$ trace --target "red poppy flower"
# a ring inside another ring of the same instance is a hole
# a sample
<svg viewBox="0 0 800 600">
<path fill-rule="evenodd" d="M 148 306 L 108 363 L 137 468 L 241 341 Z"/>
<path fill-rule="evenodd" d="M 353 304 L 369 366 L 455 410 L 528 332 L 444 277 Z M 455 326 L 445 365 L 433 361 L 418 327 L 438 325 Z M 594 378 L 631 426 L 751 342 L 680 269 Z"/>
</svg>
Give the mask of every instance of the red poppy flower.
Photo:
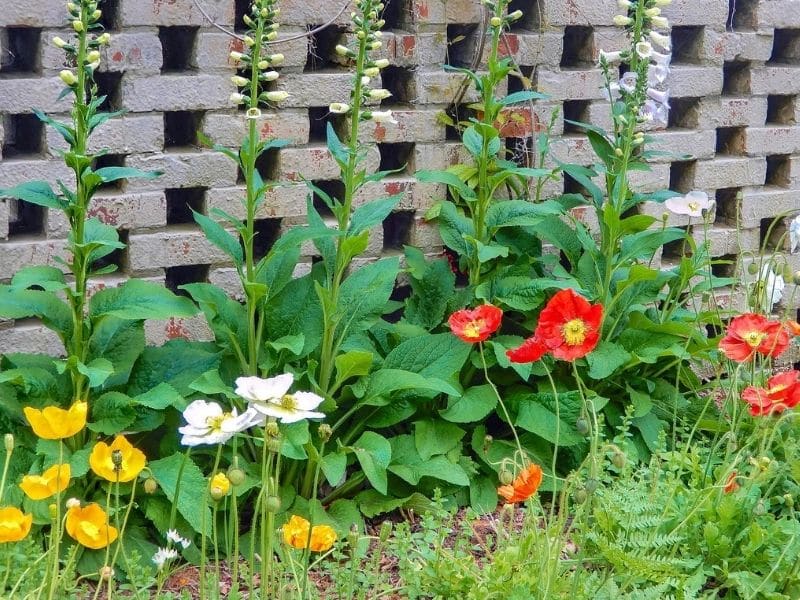
<svg viewBox="0 0 800 600">
<path fill-rule="evenodd" d="M 719 342 L 719 348 L 728 358 L 737 362 L 744 362 L 750 360 L 757 353 L 767 356 L 776 357 L 783 353 L 789 345 L 789 333 L 782 323 L 768 320 L 764 316 L 751 313 L 747 313 L 736 317 L 731 321 L 726 336 Z"/>
<path fill-rule="evenodd" d="M 507 350 L 506 354 L 510 361 L 516 363 L 525 363 L 534 362 L 540 359 L 547 352 L 548 348 L 534 336 L 525 340 L 522 345 L 517 348 Z"/>
<path fill-rule="evenodd" d="M 501 309 L 490 304 L 485 304 L 473 309 L 464 309 L 457 311 L 450 316 L 448 322 L 453 333 L 462 340 L 468 343 L 482 342 L 499 328 L 503 313 Z"/>
<path fill-rule="evenodd" d="M 554 357 L 562 360 L 571 361 L 583 357 L 594 349 L 599 341 L 601 324 L 603 315 L 603 307 L 599 304 L 593 305 L 570 288 L 557 292 L 541 312 L 534 337 L 547 347 Z"/>
<path fill-rule="evenodd" d="M 536 464 L 531 464 L 519 474 L 515 480 L 509 485 L 505 485 L 498 488 L 498 494 L 504 498 L 508 504 L 515 503 L 524 502 L 536 492 L 543 478 L 543 473 L 541 467 Z"/>
<path fill-rule="evenodd" d="M 800 403 L 800 371 L 790 370 L 770 377 L 767 383 L 767 389 L 750 386 L 743 391 L 742 398 L 749 406 L 749 411 L 752 416 L 760 416 L 780 413 L 787 409 L 793 408 Z"/>
<path fill-rule="evenodd" d="M 739 485 L 736 481 L 737 471 L 733 470 L 729 475 L 726 480 L 723 490 L 726 494 L 734 492 L 739 489 Z"/>
</svg>

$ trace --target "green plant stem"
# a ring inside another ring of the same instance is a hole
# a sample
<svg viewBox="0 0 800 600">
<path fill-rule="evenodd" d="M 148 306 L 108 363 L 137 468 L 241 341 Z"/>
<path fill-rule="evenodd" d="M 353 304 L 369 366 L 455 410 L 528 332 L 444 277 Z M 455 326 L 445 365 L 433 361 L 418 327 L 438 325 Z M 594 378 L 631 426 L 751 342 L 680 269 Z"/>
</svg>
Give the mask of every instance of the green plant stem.
<svg viewBox="0 0 800 600">
<path fill-rule="evenodd" d="M 494 383 L 490 378 L 484 352 L 483 343 L 479 341 L 478 345 L 482 363 L 485 378 L 495 394 L 504 416 L 511 430 L 517 449 L 519 460 L 523 463 L 520 467 L 524 468 L 527 460 L 527 453 L 524 452 L 513 422 L 502 398 Z"/>
<path fill-rule="evenodd" d="M 59 557 L 60 551 L 61 517 L 61 493 L 59 484 L 56 494 L 54 525 L 55 532 L 53 538 L 53 546 L 50 550 L 54 552 L 53 567 L 53 573 L 49 590 L 48 599 L 52 600 L 59 582 L 60 577 L 59 573 L 60 565 Z M 57 472 L 57 479 L 60 485 L 60 470 L 63 463 L 63 441 L 59 439 L 59 463 L 58 461 L 59 468 Z"/>
</svg>

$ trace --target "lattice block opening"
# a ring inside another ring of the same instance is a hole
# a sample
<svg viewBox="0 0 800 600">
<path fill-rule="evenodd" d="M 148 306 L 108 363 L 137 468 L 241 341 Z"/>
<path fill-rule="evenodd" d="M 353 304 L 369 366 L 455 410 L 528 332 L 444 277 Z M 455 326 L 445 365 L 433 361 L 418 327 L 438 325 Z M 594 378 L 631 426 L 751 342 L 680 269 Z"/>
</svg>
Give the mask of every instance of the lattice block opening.
<svg viewBox="0 0 800 600">
<path fill-rule="evenodd" d="M 167 288 L 177 295 L 189 297 L 188 291 L 181 289 L 181 286 L 194 283 L 206 283 L 208 280 L 210 265 L 206 264 L 194 265 L 168 267 L 165 270 L 165 284 Z"/>
<path fill-rule="evenodd" d="M 254 226 L 255 236 L 253 241 L 254 257 L 258 261 L 268 253 L 278 239 L 281 233 L 281 219 L 276 219 L 260 219 L 255 221 Z"/>
<path fill-rule="evenodd" d="M 115 30 L 119 29 L 120 17 L 120 0 L 103 0 L 99 7 L 102 14 L 99 22 L 102 26 L 104 30 Z"/>
<path fill-rule="evenodd" d="M 202 119 L 205 113 L 204 111 L 176 111 L 172 112 L 165 112 L 163 117 L 164 121 L 164 148 L 173 148 L 194 147 L 198 146 L 198 133 Z"/>
<path fill-rule="evenodd" d="M 403 29 L 408 25 L 411 20 L 411 7 L 408 0 L 385 0 L 385 7 L 381 17 L 385 21 L 384 30 Z"/>
<path fill-rule="evenodd" d="M 0 74 L 35 74 L 41 71 L 40 57 L 41 53 L 41 29 L 29 27 L 7 27 L 4 34 L 5 42 L 2 54 L 0 58 Z"/>
<path fill-rule="evenodd" d="M 560 63 L 561 69 L 570 69 L 574 68 L 581 69 L 592 68 L 595 62 L 594 57 L 593 28 L 584 26 L 568 26 L 564 28 L 563 43 L 563 48 Z"/>
<path fill-rule="evenodd" d="M 684 128 L 693 129 L 699 127 L 700 117 L 700 98 L 670 98 L 671 107 L 668 118 L 668 128 Z"/>
<path fill-rule="evenodd" d="M 696 168 L 696 161 L 680 161 L 671 163 L 670 168 L 670 184 L 669 189 L 677 192 L 686 193 L 693 190 L 694 184 L 694 180 Z"/>
<path fill-rule="evenodd" d="M 589 114 L 590 102 L 586 100 L 571 100 L 563 102 L 564 133 L 583 133 L 583 129 L 579 126 L 569 122 L 570 121 L 589 122 Z"/>
<path fill-rule="evenodd" d="M 416 100 L 413 96 L 413 84 L 414 76 L 411 70 L 403 67 L 389 66 L 381 71 L 381 87 L 390 91 L 392 95 L 389 99 L 382 101 L 381 105 L 404 103 L 412 103 Z"/>
<path fill-rule="evenodd" d="M 402 250 L 404 246 L 409 244 L 409 242 L 414 221 L 414 211 L 399 211 L 391 213 L 383 223 L 383 246 L 385 250 Z"/>
<path fill-rule="evenodd" d="M 771 95 L 767 97 L 768 105 L 766 124 L 773 124 L 790 125 L 795 124 L 795 115 L 797 96 L 787 95 Z"/>
<path fill-rule="evenodd" d="M 193 211 L 204 214 L 206 213 L 206 188 L 178 188 L 165 190 L 167 210 L 166 212 L 167 224 L 178 224 L 195 223 Z"/>
<path fill-rule="evenodd" d="M 703 49 L 704 27 L 700 26 L 673 26 L 671 31 L 672 47 L 673 49 L 672 62 L 678 64 L 697 64 L 702 61 Z"/>
<path fill-rule="evenodd" d="M 716 212 L 716 220 L 725 224 L 736 225 L 739 219 L 741 195 L 741 188 L 725 188 L 716 190 L 715 194 Z"/>
<path fill-rule="evenodd" d="M 114 111 L 122 109 L 122 97 L 121 88 L 123 73 L 119 72 L 94 72 L 95 92 L 95 96 L 105 96 L 105 100 L 101 103 L 100 108 L 103 111 Z"/>
<path fill-rule="evenodd" d="M 106 154 L 98 157 L 95 161 L 94 169 L 96 170 L 107 167 L 125 167 L 125 155 L 119 154 Z M 120 179 L 112 182 L 102 184 L 98 189 L 108 191 L 122 190 L 124 186 L 124 179 Z"/>
<path fill-rule="evenodd" d="M 736 96 L 747 95 L 751 94 L 751 82 L 750 63 L 746 61 L 733 61 L 731 62 L 725 62 L 723 68 L 723 95 L 732 95 Z"/>
<path fill-rule="evenodd" d="M 772 52 L 769 61 L 777 63 L 796 63 L 800 57 L 800 29 L 775 29 L 774 31 Z"/>
<path fill-rule="evenodd" d="M 729 128 L 718 128 L 716 131 L 716 153 L 719 155 L 743 155 L 746 151 L 746 129 L 743 127 L 731 127 Z"/>
<path fill-rule="evenodd" d="M 447 26 L 447 43 L 446 64 L 458 67 L 467 67 L 472 64 L 476 47 L 475 36 L 480 34 L 481 30 L 477 24 L 451 24 Z"/>
<path fill-rule="evenodd" d="M 344 196 L 344 184 L 339 180 L 325 180 L 321 181 L 314 181 L 313 184 L 323 193 L 333 200 L 337 199 L 342 203 Z M 315 189 L 312 198 L 313 206 L 322 217 L 332 217 L 333 213 L 323 196 Z"/>
<path fill-rule="evenodd" d="M 544 19 L 543 4 L 543 0 L 512 0 L 509 5 L 508 10 L 509 14 L 520 9 L 523 13 L 523 17 L 512 25 L 512 30 L 537 30 L 541 29 Z"/>
<path fill-rule="evenodd" d="M 727 29 L 736 31 L 743 30 L 755 30 L 757 25 L 757 16 L 758 0 L 728 0 L 728 14 L 726 24 Z"/>
<path fill-rule="evenodd" d="M 321 107 L 312 107 L 308 109 L 309 127 L 309 142 L 327 142 L 327 124 L 332 123 L 335 131 L 342 137 L 342 131 L 346 116 L 337 114 L 331 113 L 328 106 Z"/>
<path fill-rule="evenodd" d="M 378 148 L 380 156 L 380 163 L 379 170 L 384 171 L 395 171 L 402 168 L 402 173 L 411 174 L 415 173 L 414 154 L 415 143 L 385 143 L 383 144 L 378 144 Z"/>
<path fill-rule="evenodd" d="M 19 237 L 40 235 L 44 233 L 44 228 L 46 208 L 20 200 L 9 199 L 9 212 L 8 235 L 9 239 L 13 239 Z"/>
<path fill-rule="evenodd" d="M 304 68 L 304 72 L 320 71 L 324 69 L 339 68 L 346 67 L 349 60 L 336 54 L 335 48 L 337 44 L 344 44 L 345 40 L 345 29 L 333 26 L 329 26 L 324 29 L 316 33 L 308 38 L 308 48 L 306 62 Z M 318 25 L 313 25 L 309 28 L 314 29 Z"/>
<path fill-rule="evenodd" d="M 766 170 L 765 185 L 770 185 L 782 187 L 788 187 L 791 181 L 790 172 L 790 155 L 772 155 L 766 157 L 767 166 Z"/>
<path fill-rule="evenodd" d="M 44 125 L 34 114 L 26 113 L 10 114 L 3 115 L 3 120 L 4 135 L 2 147 L 2 155 L 3 159 L 35 157 L 43 155 L 45 131 Z"/>
<path fill-rule="evenodd" d="M 159 37 L 162 47 L 162 64 L 161 73 L 191 70 L 195 69 L 197 65 L 195 55 L 198 27 L 191 27 L 180 26 L 176 27 L 159 27 Z"/>
</svg>

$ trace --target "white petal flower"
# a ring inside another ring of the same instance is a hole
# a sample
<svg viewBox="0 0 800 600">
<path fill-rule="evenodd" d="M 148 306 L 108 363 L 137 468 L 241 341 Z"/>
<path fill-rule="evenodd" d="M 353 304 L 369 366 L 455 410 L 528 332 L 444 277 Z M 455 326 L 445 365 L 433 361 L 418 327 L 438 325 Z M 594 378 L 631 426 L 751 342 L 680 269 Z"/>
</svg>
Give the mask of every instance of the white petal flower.
<svg viewBox="0 0 800 600">
<path fill-rule="evenodd" d="M 650 41 L 655 44 L 662 48 L 667 53 L 671 52 L 671 41 L 670 36 L 666 35 L 653 31 L 652 30 L 649 34 Z"/>
<path fill-rule="evenodd" d="M 771 312 L 774 305 L 782 299 L 785 283 L 783 276 L 774 272 L 770 263 L 765 263 L 762 268 L 758 284 L 763 285 L 765 305 L 766 312 Z"/>
<path fill-rule="evenodd" d="M 603 50 L 599 50 L 599 60 L 601 61 L 605 60 L 606 63 L 611 64 L 618 64 L 621 60 L 622 51 L 617 51 L 607 52 Z"/>
<path fill-rule="evenodd" d="M 655 27 L 665 29 L 669 27 L 669 23 L 667 18 L 660 16 L 655 16 L 651 18 L 651 24 Z"/>
<path fill-rule="evenodd" d="M 267 81 L 269 82 L 277 80 L 279 77 L 279 72 L 272 70 L 263 72 L 260 76 L 261 81 Z"/>
<path fill-rule="evenodd" d="M 800 215 L 792 220 L 789 226 L 790 248 L 790 252 L 794 253 L 800 244 Z"/>
<path fill-rule="evenodd" d="M 394 118 L 390 109 L 385 111 L 372 111 L 369 118 L 375 122 L 382 123 L 388 123 L 397 124 L 397 122 Z"/>
<path fill-rule="evenodd" d="M 350 111 L 350 107 L 347 103 L 336 102 L 329 105 L 329 111 L 334 114 L 345 114 Z"/>
<path fill-rule="evenodd" d="M 237 378 L 235 382 L 235 393 L 239 396 L 250 402 L 268 402 L 272 400 L 279 399 L 289 391 L 294 379 L 292 373 L 286 373 L 275 377 L 264 379 L 254 376 Z"/>
<path fill-rule="evenodd" d="M 614 24 L 619 27 L 624 27 L 631 24 L 634 21 L 631 18 L 623 15 L 615 15 L 613 19 Z"/>
<path fill-rule="evenodd" d="M 264 95 L 268 101 L 275 103 L 281 102 L 287 99 L 289 96 L 288 92 L 280 90 L 282 91 L 274 91 L 266 92 Z"/>
<path fill-rule="evenodd" d="M 174 549 L 159 548 L 159 550 L 154 554 L 152 558 L 152 562 L 156 565 L 159 570 L 161 570 L 167 561 L 176 559 L 178 555 L 177 551 Z"/>
<path fill-rule="evenodd" d="M 180 443 L 185 446 L 212 445 L 225 443 L 236 434 L 252 426 L 253 417 L 252 413 L 244 413 L 240 416 L 234 408 L 231 412 L 225 412 L 219 404 L 203 400 L 195 400 L 187 406 L 183 413 L 184 420 L 188 423 L 178 429 L 183 436 Z"/>
<path fill-rule="evenodd" d="M 651 55 L 651 59 L 655 64 L 660 65 L 667 67 L 671 64 L 672 53 L 660 53 L 654 50 Z"/>
<path fill-rule="evenodd" d="M 664 204 L 667 209 L 677 215 L 684 215 L 694 217 L 703 217 L 703 211 L 710 209 L 712 204 L 706 193 L 699 191 L 693 191 L 683 196 L 677 196 L 666 200 Z"/>
<path fill-rule="evenodd" d="M 651 88 L 648 88 L 646 92 L 647 92 L 647 96 L 660 104 L 666 105 L 669 109 L 669 91 L 662 91 Z"/>
<path fill-rule="evenodd" d="M 167 539 L 175 544 L 179 544 L 185 549 L 191 545 L 191 541 L 186 538 L 184 538 L 174 529 L 169 529 L 166 535 Z"/>
<path fill-rule="evenodd" d="M 665 66 L 657 64 L 652 64 L 648 66 L 648 85 L 655 86 L 664 83 L 669 75 L 670 69 Z"/>
<path fill-rule="evenodd" d="M 619 84 L 620 89 L 626 93 L 631 93 L 635 90 L 637 82 L 637 73 L 632 71 L 624 73 L 620 79 Z"/>
<path fill-rule="evenodd" d="M 646 59 L 650 58 L 652 54 L 653 50 L 651 44 L 647 42 L 638 42 L 635 47 L 636 52 L 641 58 Z"/>
<path fill-rule="evenodd" d="M 392 96 L 391 92 L 385 89 L 382 89 L 373 89 L 368 92 L 368 95 L 371 99 L 380 100 L 386 99 Z"/>
</svg>

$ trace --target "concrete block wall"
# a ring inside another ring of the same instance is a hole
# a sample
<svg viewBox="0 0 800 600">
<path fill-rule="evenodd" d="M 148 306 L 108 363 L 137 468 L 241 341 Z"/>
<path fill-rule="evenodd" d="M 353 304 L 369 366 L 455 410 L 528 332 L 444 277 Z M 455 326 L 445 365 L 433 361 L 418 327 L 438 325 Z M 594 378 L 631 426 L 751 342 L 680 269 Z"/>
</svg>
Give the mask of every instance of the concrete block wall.
<svg viewBox="0 0 800 600">
<path fill-rule="evenodd" d="M 164 170 L 165 175 L 157 180 L 127 182 L 101 190 L 90 213 L 119 229 L 128 249 L 114 255 L 121 271 L 96 285 L 111 285 L 128 277 L 150 278 L 174 289 L 185 282 L 212 281 L 237 294 L 238 282 L 222 254 L 205 240 L 191 219 L 190 207 L 205 212 L 217 206 L 241 217 L 242 186 L 236 167 L 223 156 L 200 148 L 195 132 L 199 130 L 222 145 L 238 146 L 245 128 L 243 114 L 229 102 L 235 68 L 227 57 L 240 44 L 207 21 L 198 4 L 223 28 L 238 28 L 247 0 L 103 0 L 104 24 L 113 35 L 97 80 L 110 105 L 128 112 L 98 129 L 92 149 L 109 148 L 102 164 Z M 652 148 L 675 153 L 654 162 L 652 173 L 635 173 L 637 189 L 704 190 L 717 201 L 712 235 L 714 253 L 724 256 L 760 248 L 770 219 L 786 211 L 800 211 L 800 0 L 675 0 L 663 13 L 671 20 L 674 60 L 668 84 L 673 99 L 668 128 L 652 132 Z M 399 252 L 404 242 L 419 245 L 430 255 L 442 251 L 435 229 L 421 217 L 443 190 L 414 180 L 414 169 L 444 167 L 464 157 L 456 138 L 440 117 L 459 89 L 462 78 L 441 68 L 443 64 L 471 63 L 482 14 L 479 0 L 387 0 L 384 54 L 392 64 L 381 77 L 394 96 L 382 104 L 393 109 L 398 123 L 366 125 L 363 132 L 370 170 L 407 164 L 406 170 L 363 191 L 358 202 L 377 194 L 405 193 L 396 215 L 373 234 L 368 256 Z M 618 11 L 616 0 L 515 0 L 511 6 L 527 14 L 504 39 L 502 49 L 549 99 L 509 110 L 503 131 L 517 155 L 558 109 L 553 156 L 588 165 L 594 160 L 588 141 L 564 117 L 608 125 L 608 110 L 595 64 L 598 51 L 625 47 L 625 35 L 611 21 Z M 259 215 L 259 230 L 265 241 L 305 219 L 305 177 L 335 192 L 337 172 L 323 141 L 329 103 L 348 99 L 350 76 L 332 49 L 348 35 L 348 9 L 331 27 L 309 39 L 292 39 L 275 48 L 286 56 L 278 86 L 291 94 L 280 110 L 263 115 L 261 134 L 291 139 L 292 145 L 269 154 L 262 169 L 287 184 L 270 194 Z M 30 112 L 33 107 L 66 119 L 68 103 L 58 100 L 63 55 L 48 43 L 55 35 L 68 36 L 62 0 L 40 0 L 35 3 L 5 3 L 0 14 L 0 188 L 31 179 L 69 180 L 69 173 L 57 157 L 64 143 L 54 131 L 44 129 Z M 25 265 L 53 262 L 63 251 L 67 228 L 62 214 L 0 199 L 0 282 Z M 292 38 L 334 17 L 345 0 L 283 0 L 281 39 Z M 0 350 L 53 348 L 53 341 L 38 323 L 0 324 Z M 207 334 L 199 321 L 148 324 L 152 340 Z M 571 182 L 557 183 L 547 192 L 573 191 Z M 521 89 L 519 79 L 509 78 L 507 90 Z M 310 250 L 298 272 L 308 269 Z M 795 254 L 789 262 L 800 268 Z"/>
</svg>

